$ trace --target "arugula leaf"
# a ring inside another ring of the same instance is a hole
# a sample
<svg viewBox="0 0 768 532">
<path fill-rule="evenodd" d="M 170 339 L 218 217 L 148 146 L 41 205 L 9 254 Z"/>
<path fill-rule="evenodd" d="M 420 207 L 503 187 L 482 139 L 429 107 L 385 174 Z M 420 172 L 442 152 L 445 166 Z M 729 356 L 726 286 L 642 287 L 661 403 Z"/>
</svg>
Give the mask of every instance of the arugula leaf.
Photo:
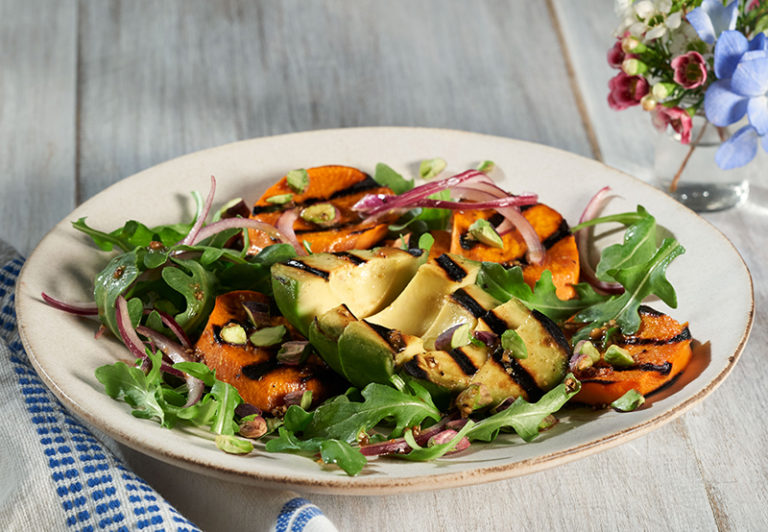
<svg viewBox="0 0 768 532">
<path fill-rule="evenodd" d="M 168 247 L 181 240 L 191 230 L 192 224 L 177 224 L 163 225 L 150 228 L 140 222 L 133 220 L 127 221 L 124 226 L 108 233 L 91 228 L 85 221 L 87 218 L 83 217 L 72 223 L 74 228 L 88 235 L 101 250 L 111 251 L 116 247 L 125 252 L 131 251 L 137 247 L 145 247 L 155 240 Z"/>
<path fill-rule="evenodd" d="M 102 366 L 96 369 L 95 376 L 104 386 L 106 394 L 117 400 L 122 399 L 135 409 L 131 413 L 136 417 L 148 419 L 157 418 L 162 425 L 166 426 L 165 410 L 161 404 L 157 393 L 161 379 L 159 371 L 161 354 L 149 356 L 153 362 L 151 371 L 147 375 L 138 367 L 132 367 L 123 362 Z"/>
<path fill-rule="evenodd" d="M 530 403 L 519 396 L 510 407 L 495 414 L 479 421 L 467 431 L 466 435 L 469 439 L 489 442 L 495 439 L 502 428 L 511 427 L 526 442 L 533 440 L 539 433 L 539 428 L 543 420 L 548 416 L 556 412 L 572 397 L 581 389 L 581 383 L 568 373 L 563 382 L 548 392 L 535 403 Z"/>
<path fill-rule="evenodd" d="M 183 295 L 186 302 L 186 307 L 183 313 L 175 315 L 175 319 L 185 331 L 194 330 L 205 320 L 213 307 L 215 294 L 214 289 L 216 282 L 216 277 L 195 260 L 184 260 L 175 258 L 171 260 L 189 273 L 185 273 L 181 268 L 171 267 L 165 267 L 160 274 L 167 285 Z"/>
<path fill-rule="evenodd" d="M 601 258 L 596 269 L 596 274 L 599 280 L 611 282 L 616 280 L 608 272 L 612 270 L 618 270 L 645 263 L 649 261 L 656 251 L 657 240 L 656 221 L 642 206 L 637 206 L 637 213 L 640 218 L 628 225 L 624 235 L 623 243 L 610 246 L 604 249 L 601 254 Z"/>
<path fill-rule="evenodd" d="M 115 304 L 118 296 L 124 293 L 136 280 L 143 270 L 141 266 L 143 250 L 139 249 L 114 257 L 100 273 L 95 277 L 94 298 L 98 308 L 100 321 L 105 325 L 119 338 L 119 334 L 115 314 Z"/>
<path fill-rule="evenodd" d="M 624 334 L 632 334 L 638 330 L 641 320 L 637 310 L 644 299 L 651 295 L 656 295 L 672 308 L 677 306 L 676 294 L 673 287 L 666 278 L 666 270 L 671 261 L 686 251 L 674 238 L 666 238 L 649 262 L 620 270 L 608 270 L 609 274 L 625 287 L 625 292 L 581 311 L 574 317 L 575 321 L 587 324 L 574 336 L 574 342 L 586 338 L 591 330 L 615 320 Z"/>
<path fill-rule="evenodd" d="M 373 179 L 378 183 L 383 186 L 389 187 L 396 194 L 401 194 L 410 190 L 414 187 L 414 179 L 406 180 L 400 174 L 384 163 L 378 163 L 375 168 Z"/>
<path fill-rule="evenodd" d="M 419 446 L 414 437 L 412 431 L 406 431 L 404 438 L 412 449 L 409 453 L 401 455 L 396 455 L 397 457 L 413 461 L 430 461 L 441 457 L 455 448 L 458 444 L 471 430 L 474 425 L 473 420 L 468 420 L 464 426 L 450 441 L 440 444 L 436 444 L 426 447 Z"/>
<path fill-rule="evenodd" d="M 358 449 L 354 448 L 347 442 L 334 439 L 325 440 L 320 443 L 320 456 L 324 463 L 329 463 L 336 464 L 351 476 L 357 475 L 367 464 L 367 459 Z"/>
<path fill-rule="evenodd" d="M 218 434 L 231 435 L 235 434 L 238 429 L 238 424 L 234 421 L 235 409 L 242 401 L 238 392 L 232 385 L 222 381 L 216 380 L 211 389 L 210 394 L 217 402 L 216 412 L 211 425 L 211 431 Z"/>
<path fill-rule="evenodd" d="M 385 419 L 391 420 L 395 425 L 393 436 L 400 435 L 405 427 L 414 426 L 429 418 L 438 421 L 442 415 L 423 388 L 417 391 L 415 395 L 397 390 L 389 386 L 371 382 L 362 392 L 364 401 L 360 403 L 351 401 L 345 396 L 338 396 L 322 405 L 315 410 L 313 418 L 304 431 L 304 437 L 310 438 L 319 437 L 354 442 L 362 431 L 371 429 Z"/>
<path fill-rule="evenodd" d="M 507 269 L 500 264 L 491 262 L 483 262 L 479 271 L 476 282 L 480 287 L 501 302 L 505 302 L 514 297 L 522 301 L 528 308 L 537 310 L 556 322 L 563 322 L 581 310 L 604 300 L 605 296 L 598 295 L 586 282 L 574 285 L 578 297 L 567 300 L 560 300 L 556 294 L 556 288 L 552 280 L 552 273 L 548 270 L 544 271 L 532 290 L 528 284 L 524 281 L 522 269 L 518 266 Z"/>
</svg>

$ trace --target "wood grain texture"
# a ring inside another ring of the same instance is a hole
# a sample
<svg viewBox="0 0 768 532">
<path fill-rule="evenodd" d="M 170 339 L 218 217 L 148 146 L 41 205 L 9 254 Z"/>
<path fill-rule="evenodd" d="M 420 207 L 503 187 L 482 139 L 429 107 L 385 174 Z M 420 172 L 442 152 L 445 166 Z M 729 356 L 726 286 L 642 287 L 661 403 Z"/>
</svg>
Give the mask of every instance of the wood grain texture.
<svg viewBox="0 0 768 532">
<path fill-rule="evenodd" d="M 562 53 L 551 35 L 546 5 L 537 3 L 433 1 L 427 2 L 288 2 L 82 2 L 81 37 L 80 201 L 122 177 L 177 155 L 234 140 L 292 131 L 364 125 L 415 125 L 465 129 L 543 142 L 589 156 L 590 152 L 567 81 Z"/>
<path fill-rule="evenodd" d="M 0 138 L 0 237 L 25 254 L 29 253 L 45 233 L 74 207 L 75 130 L 76 6 L 72 0 L 52 3 L 43 0 L 27 1 L 0 0 Z"/>
<path fill-rule="evenodd" d="M 553 0 L 557 17 L 560 22 L 565 42 L 571 43 L 568 51 L 574 66 L 574 72 L 582 94 L 587 114 L 591 120 L 604 163 L 647 181 L 652 181 L 653 142 L 656 135 L 647 113 L 638 108 L 632 108 L 622 111 L 614 111 L 607 105 L 608 81 L 618 72 L 607 65 L 606 54 L 615 41 L 613 31 L 618 22 L 614 12 L 612 0 L 580 0 L 576 2 L 567 0 Z"/>
</svg>

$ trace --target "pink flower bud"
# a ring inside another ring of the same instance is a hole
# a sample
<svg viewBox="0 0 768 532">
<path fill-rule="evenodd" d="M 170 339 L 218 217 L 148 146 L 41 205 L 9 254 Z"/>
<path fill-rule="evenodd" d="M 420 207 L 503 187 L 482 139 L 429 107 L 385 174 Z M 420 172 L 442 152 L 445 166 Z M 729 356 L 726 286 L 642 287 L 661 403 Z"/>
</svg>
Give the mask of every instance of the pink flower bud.
<svg viewBox="0 0 768 532">
<path fill-rule="evenodd" d="M 608 51 L 607 58 L 608 65 L 616 69 L 620 69 L 625 58 L 625 54 L 622 48 L 622 42 L 619 40 L 617 40 L 612 48 Z"/>
<path fill-rule="evenodd" d="M 661 131 L 665 130 L 670 124 L 676 133 L 680 135 L 680 142 L 683 144 L 689 144 L 691 139 L 692 119 L 688 112 L 678 107 L 669 108 L 659 105 L 652 112 L 652 120 L 655 127 Z"/>
</svg>

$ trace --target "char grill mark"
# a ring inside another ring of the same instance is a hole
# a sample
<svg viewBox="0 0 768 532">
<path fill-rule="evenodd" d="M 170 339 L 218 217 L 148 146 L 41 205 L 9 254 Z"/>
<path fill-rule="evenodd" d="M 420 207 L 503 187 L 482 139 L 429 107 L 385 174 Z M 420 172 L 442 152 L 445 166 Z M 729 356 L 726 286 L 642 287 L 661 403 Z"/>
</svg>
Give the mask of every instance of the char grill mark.
<svg viewBox="0 0 768 532">
<path fill-rule="evenodd" d="M 443 254 L 435 260 L 439 267 L 440 266 L 449 278 L 453 281 L 457 282 L 462 280 L 467 274 L 467 272 L 447 255 Z"/>
<path fill-rule="evenodd" d="M 484 315 L 486 311 L 479 303 L 462 288 L 460 288 L 451 294 L 452 299 L 470 312 L 476 319 Z"/>
<path fill-rule="evenodd" d="M 319 197 L 308 198 L 303 201 L 294 203 L 295 207 L 304 207 L 319 203 L 332 201 L 332 200 L 381 187 L 370 175 L 366 174 L 366 178 L 344 189 L 337 191 L 327 198 Z M 255 205 L 252 210 L 253 215 L 256 215 L 268 212 L 273 212 L 282 210 L 281 205 Z"/>
<path fill-rule="evenodd" d="M 635 370 L 652 372 L 657 372 L 662 375 L 668 375 L 671 371 L 673 365 L 669 362 L 665 362 L 664 364 L 658 365 L 649 363 L 645 363 L 624 367 L 613 367 L 613 371 L 626 371 Z"/>
<path fill-rule="evenodd" d="M 326 280 L 330 279 L 329 278 L 329 272 L 312 267 L 306 264 L 299 260 L 291 259 L 284 264 L 287 266 L 292 267 L 306 272 L 320 277 Z"/>
<path fill-rule="evenodd" d="M 272 361 L 267 361 L 267 362 L 251 364 L 242 367 L 241 372 L 244 376 L 252 380 L 258 380 L 271 371 L 277 368 L 277 363 Z"/>
<path fill-rule="evenodd" d="M 494 333 L 500 336 L 508 329 L 506 322 L 498 317 L 492 309 L 486 313 L 482 318 L 491 329 Z"/>
<path fill-rule="evenodd" d="M 338 252 L 334 253 L 334 255 L 347 260 L 356 265 L 364 264 L 368 261 L 358 256 L 346 251 Z"/>
<path fill-rule="evenodd" d="M 428 374 L 418 364 L 418 359 L 415 357 L 403 364 L 403 368 L 406 373 L 416 378 L 423 380 L 428 380 Z"/>
<path fill-rule="evenodd" d="M 659 346 L 670 345 L 691 340 L 692 338 L 689 328 L 685 327 L 678 335 L 668 338 L 651 338 L 629 337 L 618 339 L 617 343 L 621 343 L 623 345 L 650 345 Z"/>
<path fill-rule="evenodd" d="M 563 218 L 558 228 L 551 234 L 541 241 L 545 249 L 549 249 L 562 239 L 571 235 L 570 229 L 567 221 Z"/>
<path fill-rule="evenodd" d="M 544 393 L 524 367 L 513 357 L 509 356 L 504 356 L 504 350 L 500 348 L 492 352 L 492 360 L 502 367 L 509 377 L 512 380 L 525 391 L 529 401 L 534 402 L 541 398 Z"/>
<path fill-rule="evenodd" d="M 478 368 L 474 364 L 469 357 L 465 354 L 461 348 L 448 350 L 448 352 L 461 371 L 466 375 L 470 377 L 476 373 Z"/>
</svg>

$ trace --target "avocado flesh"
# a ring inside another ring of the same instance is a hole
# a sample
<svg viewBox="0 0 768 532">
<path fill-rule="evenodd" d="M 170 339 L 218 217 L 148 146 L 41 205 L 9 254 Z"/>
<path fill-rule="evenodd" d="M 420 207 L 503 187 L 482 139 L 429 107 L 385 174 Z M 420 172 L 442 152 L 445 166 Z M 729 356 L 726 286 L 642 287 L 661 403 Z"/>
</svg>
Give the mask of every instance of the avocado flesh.
<svg viewBox="0 0 768 532">
<path fill-rule="evenodd" d="M 499 305 L 499 301 L 483 290 L 480 286 L 474 284 L 465 286 L 446 297 L 441 309 L 432 323 L 422 336 L 425 348 L 434 349 L 436 340 L 438 336 L 449 329 L 458 325 L 469 324 L 471 330 L 474 330 L 477 323 L 477 319 L 483 314 Z"/>
<path fill-rule="evenodd" d="M 562 381 L 566 373 L 571 352 L 567 342 L 561 330 L 548 318 L 539 312 L 530 310 L 521 302 L 514 298 L 494 309 L 478 321 L 478 329 L 492 330 L 499 335 L 506 329 L 514 329 L 525 343 L 528 354 L 527 358 L 516 359 L 499 347 L 490 353 L 486 361 L 471 378 L 468 388 L 458 396 L 456 402 L 464 414 L 468 414 L 470 410 L 497 403 L 511 397 L 521 397 L 531 401 L 538 400 L 541 395 Z M 481 401 L 475 394 L 478 389 L 483 391 Z"/>
<path fill-rule="evenodd" d="M 416 378 L 430 382 L 446 390 L 457 392 L 464 390 L 469 385 L 474 374 L 485 362 L 487 358 L 487 348 L 471 345 L 464 346 L 449 351 L 441 350 L 430 350 L 417 354 L 402 364 L 404 372 Z"/>
<path fill-rule="evenodd" d="M 362 318 L 374 313 L 391 303 L 405 287 L 416 272 L 420 262 L 418 257 L 397 248 L 376 248 L 372 250 L 361 250 L 339 253 L 320 253 L 293 259 L 287 262 L 273 265 L 271 271 L 274 296 L 277 305 L 283 315 L 306 336 L 314 318 L 341 304 L 345 304 L 355 316 Z"/>
<path fill-rule="evenodd" d="M 339 357 L 338 346 L 338 341 L 345 328 L 352 322 L 357 320 L 346 305 L 341 305 L 329 310 L 321 316 L 314 319 L 309 328 L 308 334 L 308 338 L 310 342 L 315 348 L 320 356 L 328 365 L 331 369 L 340 375 L 344 375 L 343 368 Z"/>
<path fill-rule="evenodd" d="M 396 329 L 410 335 L 421 336 L 427 331 L 438 315 L 446 300 L 446 296 L 462 287 L 474 284 L 481 264 L 455 255 L 446 254 L 435 260 L 421 265 L 415 275 L 395 300 L 381 311 L 368 317 L 368 321 L 392 329 Z"/>
</svg>

